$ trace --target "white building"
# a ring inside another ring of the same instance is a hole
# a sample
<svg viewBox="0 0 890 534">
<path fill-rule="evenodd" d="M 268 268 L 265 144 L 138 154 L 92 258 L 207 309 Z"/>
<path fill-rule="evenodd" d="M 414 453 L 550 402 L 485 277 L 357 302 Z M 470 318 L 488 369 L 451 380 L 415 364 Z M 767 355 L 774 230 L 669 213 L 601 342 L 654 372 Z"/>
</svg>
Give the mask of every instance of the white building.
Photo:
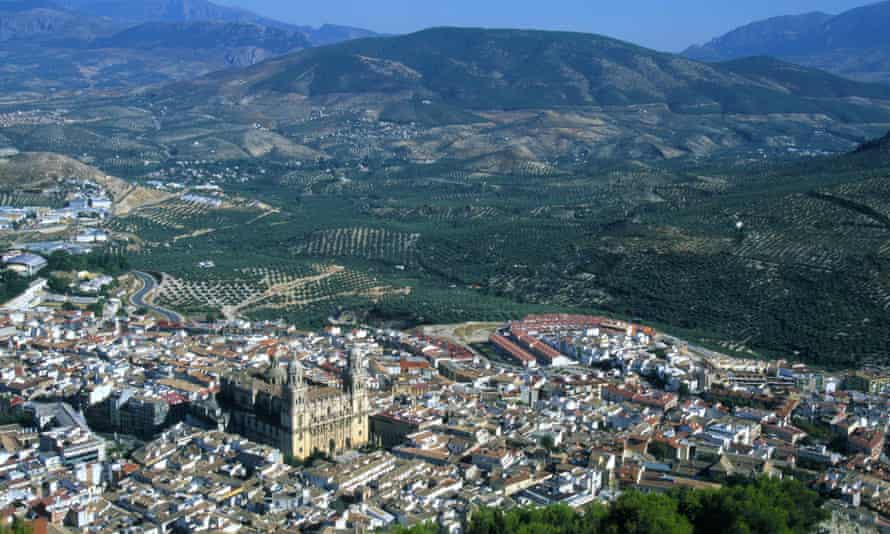
<svg viewBox="0 0 890 534">
<path fill-rule="evenodd" d="M 34 276 L 48 264 L 47 260 L 41 256 L 29 253 L 23 253 L 5 260 L 5 262 L 9 269 L 19 273 L 24 276 Z"/>
<path fill-rule="evenodd" d="M 76 234 L 74 241 L 78 243 L 94 243 L 107 242 L 109 238 L 107 233 L 103 231 L 95 229 L 89 229 Z"/>
</svg>

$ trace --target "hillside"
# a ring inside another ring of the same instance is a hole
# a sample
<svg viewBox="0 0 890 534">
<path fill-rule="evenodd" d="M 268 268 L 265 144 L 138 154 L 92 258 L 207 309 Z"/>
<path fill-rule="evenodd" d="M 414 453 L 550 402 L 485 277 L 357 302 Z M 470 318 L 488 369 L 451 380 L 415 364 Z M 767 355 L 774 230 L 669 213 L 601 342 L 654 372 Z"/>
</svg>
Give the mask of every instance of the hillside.
<svg viewBox="0 0 890 534">
<path fill-rule="evenodd" d="M 142 0 L 135 2 L 128 0 L 58 0 L 58 4 L 76 12 L 95 17 L 101 17 L 129 27 L 147 23 L 173 23 L 218 22 L 255 25 L 302 34 L 312 46 L 322 46 L 359 38 L 376 36 L 376 33 L 365 29 L 329 24 L 317 28 L 290 24 L 258 15 L 248 10 L 235 7 L 221 5 L 205 0 Z"/>
<path fill-rule="evenodd" d="M 439 99 L 449 104 L 470 109 L 518 109 L 587 106 L 667 105 L 671 110 L 684 113 L 757 113 L 761 112 L 802 113 L 819 111 L 824 107 L 814 99 L 842 99 L 851 97 L 890 98 L 888 88 L 843 81 L 826 73 L 786 67 L 777 64 L 709 65 L 646 49 L 627 43 L 596 35 L 520 30 L 489 30 L 440 28 L 397 37 L 359 40 L 311 50 L 268 62 L 243 72 L 221 76 L 217 81 L 246 80 L 245 92 L 256 94 L 266 92 L 295 93 L 313 97 L 335 94 L 402 93 Z M 836 101 L 830 107 L 836 111 L 861 112 L 860 104 Z"/>
<path fill-rule="evenodd" d="M 531 31 L 438 29 L 407 36 L 364 40 L 294 53 L 243 69 L 215 73 L 200 79 L 99 98 L 55 99 L 58 114 L 48 116 L 38 101 L 0 130 L 2 146 L 27 153 L 52 152 L 78 158 L 107 176 L 195 185 L 211 180 L 248 204 L 217 210 L 189 207 L 174 201 L 132 211 L 114 222 L 113 230 L 139 235 L 145 242 L 133 266 L 173 277 L 168 303 L 199 313 L 220 307 L 199 285 L 210 282 L 230 296 L 228 311 L 259 320 L 283 319 L 314 326 L 348 308 L 366 322 L 407 324 L 502 320 L 535 311 L 606 311 L 663 325 L 681 335 L 740 353 L 790 357 L 837 366 L 890 361 L 886 340 L 890 334 L 890 206 L 882 141 L 855 151 L 864 139 L 884 136 L 890 128 L 888 87 L 857 82 L 764 57 L 709 65 L 598 36 Z M 259 304 L 267 293 L 260 282 L 247 291 L 233 274 L 253 272 L 260 266 L 269 269 L 261 280 L 286 280 L 275 300 Z M 302 292 L 297 285 L 318 276 L 332 281 Z M 208 258 L 218 266 L 213 272 L 194 268 Z M 254 207 L 271 206 L 265 216 Z"/>
<path fill-rule="evenodd" d="M 201 0 L 154 0 L 135 2 L 119 0 L 0 0 L 0 40 L 3 44 L 3 61 L 0 65 L 0 82 L 7 93 L 41 94 L 98 90 L 113 90 L 194 78 L 217 70 L 251 65 L 299 49 L 375 35 L 367 30 L 333 25 L 316 28 L 291 25 L 265 18 L 243 10 L 221 6 Z"/>
<path fill-rule="evenodd" d="M 783 158 L 848 151 L 866 139 L 885 133 L 890 125 L 890 87 L 852 81 L 820 71 L 764 58 L 708 65 L 596 35 L 554 32 L 440 28 L 397 37 L 363 39 L 320 48 L 310 48 L 240 69 L 220 70 L 199 79 L 129 92 L 109 101 L 78 98 L 63 105 L 102 119 L 67 117 L 65 124 L 36 128 L 14 127 L 4 132 L 13 147 L 26 151 L 56 151 L 79 155 L 86 151 L 101 161 L 158 161 L 175 154 L 228 162 L 261 154 L 282 158 L 297 152 L 351 164 L 450 161 L 459 166 L 487 172 L 544 172 L 555 167 L 582 167 L 593 161 L 678 159 L 684 157 Z M 262 58 L 263 45 L 229 48 L 154 48 L 202 42 L 205 27 L 213 43 L 219 30 L 235 36 L 230 45 L 270 42 L 289 46 L 296 35 L 249 25 L 201 22 L 176 24 L 165 39 L 155 40 L 156 28 L 129 30 L 115 37 L 118 46 L 139 46 L 143 49 L 101 48 L 69 56 L 56 55 L 46 76 L 70 76 L 71 82 L 89 88 L 124 88 L 136 79 L 146 85 L 198 75 L 209 65 L 250 64 Z M 12 87 L 30 78 L 13 66 L 33 60 L 35 51 L 0 66 L 0 82 Z M 298 148 L 264 151 L 250 145 L 246 131 L 265 132 Z M 104 139 L 128 140 L 112 148 Z"/>
<path fill-rule="evenodd" d="M 203 57 L 206 65 L 204 70 L 215 70 L 233 66 L 248 66 L 266 59 L 312 46 L 307 38 L 298 31 L 247 23 L 200 21 L 198 22 L 168 23 L 152 22 L 133 27 L 91 44 L 91 49 L 133 50 L 137 52 L 150 51 L 175 57 L 187 51 L 194 57 Z"/>
<path fill-rule="evenodd" d="M 160 192 L 133 185 L 71 158 L 54 153 L 22 153 L 6 158 L 0 158 L 0 188 L 5 191 L 28 189 L 38 189 L 51 187 L 59 181 L 69 179 L 89 180 L 106 188 L 115 202 L 115 214 L 122 215 L 144 205 L 164 200 L 168 195 Z"/>
<path fill-rule="evenodd" d="M 866 142 L 861 145 L 855 150 L 844 158 L 843 161 L 847 166 L 851 166 L 859 168 L 868 167 L 875 167 L 877 168 L 890 167 L 890 132 L 886 136 Z"/>
<path fill-rule="evenodd" d="M 313 46 L 325 46 L 351 40 L 363 38 L 377 37 L 382 35 L 370 30 L 346 26 L 329 24 L 325 24 L 317 28 L 306 26 L 297 27 L 299 31 L 304 34 Z"/>
<path fill-rule="evenodd" d="M 204 0 L 141 0 L 137 1 L 123 0 L 56 0 L 59 4 L 71 10 L 91 16 L 107 18 L 121 23 L 134 24 L 149 22 L 178 22 L 213 21 L 247 23 L 278 26 L 285 26 L 281 22 L 259 16 L 249 11 L 227 6 L 223 6 Z"/>
<path fill-rule="evenodd" d="M 695 45 L 686 50 L 683 54 L 693 59 L 708 61 L 721 61 L 753 56 L 768 55 L 776 57 L 797 55 L 814 45 L 811 39 L 814 34 L 820 32 L 824 24 L 834 17 L 826 13 L 814 12 L 806 14 L 781 16 L 751 23 L 736 29 L 703 45 Z"/>
<path fill-rule="evenodd" d="M 228 192 L 247 195 L 275 209 L 273 214 L 257 219 L 257 214 L 215 213 L 194 217 L 175 204 L 135 212 L 115 222 L 115 230 L 139 234 L 149 245 L 132 261 L 137 268 L 165 272 L 177 280 L 168 303 L 199 313 L 219 305 L 201 286 L 210 283 L 246 306 L 235 309 L 256 321 L 282 318 L 308 327 L 324 324 L 328 317 L 347 308 L 366 323 L 410 325 L 500 320 L 535 311 L 610 313 L 649 322 L 675 334 L 740 354 L 791 358 L 835 367 L 890 362 L 890 275 L 889 161 L 855 154 L 772 163 L 761 158 L 660 161 L 651 153 L 637 162 L 592 161 L 586 165 L 572 165 L 553 157 L 545 162 L 522 161 L 547 141 L 511 150 L 490 146 L 491 153 L 468 162 L 455 159 L 412 163 L 394 157 L 385 163 L 365 160 L 369 170 L 361 171 L 345 151 L 317 165 L 301 154 L 298 167 L 290 157 L 200 164 L 187 169 L 217 173 L 236 166 L 254 171 L 219 182 Z M 311 276 L 334 276 L 311 267 L 331 262 L 350 276 L 326 290 L 277 293 L 274 301 L 261 305 L 264 289 L 244 300 L 239 273 L 262 267 L 271 279 L 295 281 Z M 603 127 L 587 116 L 552 113 L 525 117 L 525 124 L 547 136 L 569 124 L 591 130 Z M 195 138 L 214 151 L 229 150 L 236 139 L 217 133 Z M 522 137 L 521 129 L 480 125 L 481 130 L 505 137 Z M 453 153 L 473 151 L 482 134 L 468 133 Z M 433 128 L 440 136 L 473 131 L 467 125 Z M 194 263 L 210 258 L 218 265 L 214 271 L 197 270 Z M 330 126 L 342 136 L 350 135 L 343 122 Z M 176 145 L 181 155 L 194 142 L 190 138 Z M 384 298 L 375 297 L 368 287 L 383 288 Z"/>
<path fill-rule="evenodd" d="M 890 0 L 850 10 L 835 16 L 817 13 L 779 17 L 752 23 L 732 31 L 703 45 L 690 47 L 683 54 L 689 58 L 707 61 L 722 61 L 752 56 L 767 55 L 808 66 L 823 69 L 859 80 L 890 82 L 890 33 L 886 29 L 890 23 Z"/>
<path fill-rule="evenodd" d="M 890 133 L 882 138 L 864 143 L 854 152 L 859 154 L 866 153 L 871 153 L 890 154 Z"/>
<path fill-rule="evenodd" d="M 94 44 L 101 48 L 121 48 L 146 49 L 173 48 L 196 49 L 219 48 L 254 47 L 262 48 L 279 54 L 310 46 L 309 42 L 302 34 L 269 27 L 249 24 L 213 22 L 162 23 L 148 23 L 125 30 Z"/>
<path fill-rule="evenodd" d="M 118 28 L 115 24 L 97 17 L 85 16 L 81 13 L 66 9 L 48 0 L 0 0 L 0 42 L 5 42 L 6 47 L 12 46 L 15 41 L 37 42 L 52 41 L 85 42 L 100 36 L 110 34 Z"/>
</svg>

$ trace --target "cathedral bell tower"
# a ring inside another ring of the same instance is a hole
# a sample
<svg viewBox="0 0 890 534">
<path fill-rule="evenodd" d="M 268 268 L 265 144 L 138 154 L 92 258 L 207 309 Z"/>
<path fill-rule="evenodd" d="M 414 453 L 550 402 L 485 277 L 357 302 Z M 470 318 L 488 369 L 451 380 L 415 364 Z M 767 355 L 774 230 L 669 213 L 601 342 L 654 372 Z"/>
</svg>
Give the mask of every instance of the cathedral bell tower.
<svg viewBox="0 0 890 534">
<path fill-rule="evenodd" d="M 367 387 L 368 377 L 365 364 L 365 355 L 361 350 L 354 348 L 350 351 L 347 375 L 344 380 L 351 405 L 350 437 L 348 447 L 358 447 L 367 443 L 369 437 L 368 420 L 368 394 Z"/>
<path fill-rule="evenodd" d="M 282 414 L 282 425 L 286 430 L 286 442 L 282 448 L 292 456 L 301 458 L 305 455 L 304 447 L 306 419 L 306 411 L 307 388 L 302 364 L 293 358 L 289 363 L 287 369 L 286 395 L 287 407 L 286 413 Z"/>
<path fill-rule="evenodd" d="M 354 396 L 364 394 L 367 383 L 367 375 L 365 367 L 365 360 L 363 352 L 355 348 L 350 351 L 347 370 L 344 382 L 347 392 Z"/>
</svg>

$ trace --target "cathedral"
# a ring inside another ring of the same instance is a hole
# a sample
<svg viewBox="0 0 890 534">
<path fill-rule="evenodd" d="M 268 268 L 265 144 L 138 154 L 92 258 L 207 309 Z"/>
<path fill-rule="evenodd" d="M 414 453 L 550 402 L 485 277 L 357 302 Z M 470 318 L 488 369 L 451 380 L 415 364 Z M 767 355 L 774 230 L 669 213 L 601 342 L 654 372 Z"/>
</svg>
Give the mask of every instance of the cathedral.
<svg viewBox="0 0 890 534">
<path fill-rule="evenodd" d="M 355 350 L 350 353 L 348 366 L 344 372 L 342 388 L 311 386 L 306 381 L 302 364 L 293 359 L 284 371 L 275 356 L 266 372 L 257 374 L 242 372 L 223 378 L 221 385 L 220 401 L 230 412 L 228 431 L 239 434 L 251 440 L 277 447 L 287 455 L 301 460 L 318 453 L 334 455 L 346 450 L 360 447 L 368 442 L 369 425 L 368 420 L 369 406 L 366 385 L 367 379 L 363 355 Z"/>
</svg>

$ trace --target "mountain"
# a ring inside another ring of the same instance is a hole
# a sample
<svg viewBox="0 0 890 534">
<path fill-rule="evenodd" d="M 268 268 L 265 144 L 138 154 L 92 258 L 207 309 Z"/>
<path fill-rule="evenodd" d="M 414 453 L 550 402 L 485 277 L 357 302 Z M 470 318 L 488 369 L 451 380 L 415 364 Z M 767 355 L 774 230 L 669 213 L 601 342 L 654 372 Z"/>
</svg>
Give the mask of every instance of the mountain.
<svg viewBox="0 0 890 534">
<path fill-rule="evenodd" d="M 147 23 L 125 30 L 105 39 L 96 40 L 91 48 L 141 51 L 148 51 L 169 55 L 174 62 L 178 58 L 202 58 L 204 65 L 200 73 L 232 67 L 241 67 L 255 64 L 266 59 L 312 46 L 302 32 L 248 23 L 198 21 L 178 23 Z"/>
<path fill-rule="evenodd" d="M 157 39 L 162 39 L 187 23 L 197 24 L 201 22 L 230 23 L 237 33 L 243 31 L 243 24 L 297 33 L 297 28 L 278 21 L 261 17 L 248 11 L 221 6 L 202 0 L 142 0 L 135 2 L 124 0 L 0 0 L 0 41 L 45 39 L 86 44 L 123 30 L 134 30 L 127 35 L 137 33 L 144 39 L 152 29 L 158 31 Z M 218 37 L 229 38 L 222 31 L 216 31 Z M 165 24 L 173 25 L 166 29 Z"/>
<path fill-rule="evenodd" d="M 264 60 L 311 46 L 303 32 L 249 23 L 202 21 L 174 23 L 154 22 L 114 31 L 106 25 L 85 23 L 89 18 L 72 15 L 65 18 L 56 16 L 36 29 L 27 30 L 21 25 L 16 25 L 14 37 L 4 33 L 0 17 L 0 38 L 7 37 L 3 45 L 4 61 L 0 65 L 0 85 L 8 92 L 44 93 L 48 92 L 121 89 L 188 79 L 223 69 L 252 65 Z M 61 25 L 63 21 L 70 21 L 71 27 Z"/>
<path fill-rule="evenodd" d="M 229 270 L 268 265 L 335 264 L 369 277 L 367 288 L 408 287 L 403 295 L 363 300 L 364 289 L 342 293 L 319 309 L 303 306 L 300 295 L 251 317 L 258 320 L 286 317 L 322 321 L 342 308 L 367 313 L 370 319 L 447 323 L 521 315 L 517 308 L 575 311 L 603 310 L 666 325 L 695 340 L 743 354 L 793 357 L 829 366 L 890 361 L 890 248 L 890 158 L 882 157 L 890 139 L 860 146 L 865 139 L 886 135 L 890 120 L 890 86 L 862 83 L 762 56 L 710 65 L 603 37 L 572 33 L 440 28 L 405 36 L 359 40 L 297 52 L 245 68 L 213 73 L 199 79 L 109 94 L 34 100 L 23 115 L 7 114 L 0 143 L 9 154 L 62 153 L 107 175 L 198 184 L 210 177 L 234 193 L 268 203 L 281 211 L 258 219 L 239 210 L 230 224 L 212 216 L 194 218 L 178 209 L 138 212 L 115 229 L 139 234 L 146 246 L 134 258 L 140 268 L 162 270 L 191 284 L 218 274 L 195 271 L 193 258 L 238 258 L 221 275 L 234 284 Z M 163 48 L 152 48 L 140 54 L 144 74 L 163 64 Z M 52 69 L 89 70 L 62 57 Z M 194 303 L 195 309 L 216 306 L 210 298 Z M 30 161 L 8 171 L 21 178 Z M 36 166 L 31 177 L 51 176 Z M 335 238 L 348 246 L 323 245 Z M 379 240 L 405 245 L 379 247 Z"/>
<path fill-rule="evenodd" d="M 685 57 L 706 61 L 722 61 L 750 56 L 767 55 L 808 66 L 825 69 L 838 74 L 865 81 L 881 81 L 890 83 L 890 34 L 887 30 L 890 25 L 890 0 L 849 10 L 839 15 L 833 16 L 821 13 L 779 17 L 753 23 L 732 31 L 703 45 L 691 47 L 684 52 Z"/>
<path fill-rule="evenodd" d="M 326 24 L 316 28 L 305 26 L 300 26 L 299 29 L 307 38 L 313 46 L 324 46 L 361 38 L 378 37 L 382 35 L 372 31 L 364 29 L 346 26 Z"/>
<path fill-rule="evenodd" d="M 0 67 L 0 85 L 24 91 L 124 89 L 97 103 L 81 98 L 63 104 L 79 111 L 93 106 L 107 121 L 72 120 L 54 128 L 12 128 L 3 132 L 16 150 L 90 154 L 102 161 L 146 161 L 145 154 L 177 154 L 183 158 L 215 161 L 263 158 L 299 158 L 293 154 L 312 154 L 311 161 L 334 160 L 364 167 L 371 161 L 440 162 L 485 173 L 549 173 L 557 166 L 580 168 L 603 161 L 720 157 L 748 161 L 850 151 L 865 139 L 885 134 L 890 120 L 890 87 L 855 81 L 762 56 L 710 65 L 598 35 L 545 31 L 438 28 L 401 36 L 361 39 L 324 47 L 308 48 L 238 69 L 210 70 L 258 62 L 263 55 L 306 44 L 295 33 L 248 24 L 213 22 L 143 24 L 71 52 L 38 49 L 7 57 Z M 142 116 L 138 133 L 117 126 Z M 22 69 L 45 61 L 42 72 Z"/>
<path fill-rule="evenodd" d="M 183 159 L 218 160 L 297 158 L 293 153 L 314 154 L 310 161 L 346 161 L 353 168 L 375 162 L 443 162 L 475 172 L 548 174 L 557 166 L 583 167 L 604 161 L 719 157 L 746 161 L 850 151 L 865 139 L 885 134 L 890 119 L 890 87 L 859 82 L 769 58 L 752 58 L 716 64 L 702 63 L 597 35 L 540 31 L 437 28 L 409 35 L 358 40 L 291 53 L 241 69 L 221 70 L 200 78 L 127 92 L 114 101 L 113 108 L 156 116 L 133 139 L 131 158 L 145 159 L 141 154 L 177 154 Z M 17 129 L 11 145 L 21 150 L 74 149 L 61 139 L 81 137 L 92 139 L 129 138 L 133 133 L 111 123 L 74 123 L 62 129 L 87 129 L 69 134 L 45 129 Z M 173 77 L 157 59 L 177 49 L 149 48 L 141 57 L 147 66 L 138 71 Z M 108 161 L 122 161 L 127 154 L 97 141 L 90 154 Z M 158 46 L 152 39 L 139 39 L 139 47 Z M 121 67 L 103 77 L 120 76 Z M 170 43 L 189 36 L 171 36 Z"/>
<path fill-rule="evenodd" d="M 344 26 L 299 27 L 262 17 L 245 10 L 221 6 L 202 0 L 149 0 L 134 2 L 127 0 L 0 0 L 0 42 L 4 60 L 0 65 L 0 82 L 6 91 L 45 94 L 49 92 L 117 89 L 193 78 L 221 69 L 246 66 L 296 50 L 361 37 L 374 36 L 373 32 Z"/>
<path fill-rule="evenodd" d="M 705 61 L 720 61 L 759 55 L 782 56 L 796 55 L 812 45 L 811 36 L 820 30 L 827 21 L 833 18 L 832 15 L 818 12 L 799 15 L 780 16 L 752 23 L 734 30 L 703 45 L 694 45 L 685 51 L 684 55 L 693 59 Z"/>
<path fill-rule="evenodd" d="M 61 5 L 73 11 L 95 17 L 99 17 L 127 25 L 137 25 L 147 23 L 180 23 L 206 21 L 257 25 L 302 33 L 312 46 L 321 46 L 353 39 L 377 36 L 375 32 L 363 29 L 334 25 L 324 25 L 318 28 L 307 26 L 296 26 L 277 20 L 261 16 L 242 8 L 221 5 L 205 0 L 141 0 L 137 1 L 125 0 L 57 0 Z"/>
<path fill-rule="evenodd" d="M 114 31 L 117 27 L 109 21 L 88 16 L 72 11 L 46 0 L 26 0 L 24 1 L 0 1 L 0 42 L 19 41 L 88 41 L 99 35 L 106 35 Z"/>
<path fill-rule="evenodd" d="M 857 150 L 857 152 L 866 152 L 871 150 L 875 150 L 886 153 L 890 151 L 890 131 L 888 134 L 881 138 L 869 141 L 861 145 Z"/>
<path fill-rule="evenodd" d="M 223 47 L 263 47 L 275 52 L 282 53 L 309 47 L 311 43 L 300 33 L 287 31 L 269 27 L 251 24 L 201 21 L 181 23 L 146 23 L 120 32 L 108 38 L 96 41 L 95 46 L 102 48 L 130 48 L 139 49 L 184 48 L 199 49 Z"/>
<path fill-rule="evenodd" d="M 300 32 L 246 23 L 201 21 L 177 23 L 146 23 L 120 32 L 108 38 L 96 41 L 93 46 L 97 48 L 131 49 L 136 50 L 187 50 L 195 54 L 207 53 L 209 65 L 213 65 L 215 57 L 218 68 L 251 65 L 265 59 L 312 46 L 307 38 Z"/>
<path fill-rule="evenodd" d="M 890 132 L 884 137 L 868 141 L 859 146 L 851 155 L 858 158 L 865 158 L 869 159 L 873 162 L 877 162 L 881 166 L 886 166 L 890 165 Z"/>
<path fill-rule="evenodd" d="M 121 23 L 134 24 L 149 22 L 177 22 L 212 21 L 250 23 L 272 26 L 287 26 L 284 23 L 259 16 L 249 11 L 238 8 L 218 5 L 205 0 L 58 0 L 59 4 L 71 10 L 91 16 L 110 19 Z"/>
<path fill-rule="evenodd" d="M 648 49 L 606 37 L 584 34 L 522 30 L 495 30 L 439 28 L 404 36 L 359 40 L 304 51 L 268 61 L 242 72 L 223 73 L 211 80 L 221 88 L 237 78 L 239 90 L 248 93 L 295 93 L 313 97 L 337 94 L 402 94 L 423 98 L 433 98 L 453 106 L 470 109 L 517 109 L 592 106 L 665 105 L 674 112 L 690 114 L 717 113 L 866 113 L 865 108 L 850 99 L 855 97 L 890 99 L 890 88 L 846 80 L 824 72 L 766 60 L 709 65 Z M 886 112 L 872 110 L 876 117 Z"/>
</svg>

